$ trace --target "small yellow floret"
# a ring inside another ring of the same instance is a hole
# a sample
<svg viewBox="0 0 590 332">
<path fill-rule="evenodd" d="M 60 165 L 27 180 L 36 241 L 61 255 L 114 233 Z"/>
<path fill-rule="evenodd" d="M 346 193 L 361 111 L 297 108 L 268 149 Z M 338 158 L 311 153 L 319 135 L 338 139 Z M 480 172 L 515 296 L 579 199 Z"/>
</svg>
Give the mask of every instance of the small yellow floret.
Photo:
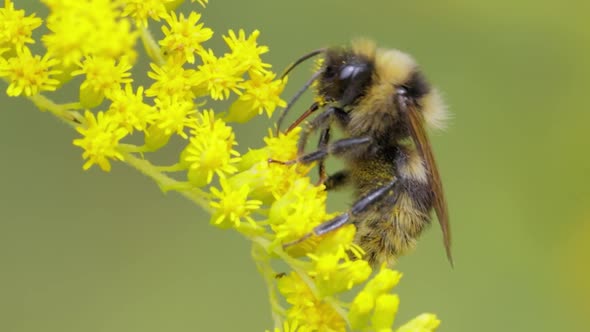
<svg viewBox="0 0 590 332">
<path fill-rule="evenodd" d="M 124 55 L 133 63 L 137 55 L 135 48 L 139 31 L 133 30 L 129 20 L 121 18 L 121 11 L 120 6 L 111 1 L 86 1 L 42 0 L 51 9 L 46 24 L 50 33 L 43 35 L 41 39 L 50 53 L 61 60 L 63 68 L 68 71 L 85 56 L 94 56 L 118 59 Z"/>
<path fill-rule="evenodd" d="M 165 5 L 173 1 L 174 0 L 125 0 L 124 3 L 123 16 L 128 16 L 134 19 L 137 26 L 142 27 L 148 27 L 148 18 L 151 18 L 156 21 L 160 21 L 161 18 L 166 18 L 167 12 Z"/>
<path fill-rule="evenodd" d="M 287 317 L 292 321 L 296 321 L 302 331 L 345 331 L 346 325 L 344 320 L 334 309 L 331 305 L 316 298 L 302 279 L 296 273 L 291 273 L 278 281 L 278 289 L 292 306 L 287 311 Z"/>
<path fill-rule="evenodd" d="M 234 174 L 237 170 L 235 164 L 240 160 L 238 152 L 232 149 L 236 144 L 234 134 L 232 128 L 226 125 L 224 121 L 220 119 L 215 119 L 213 111 L 205 111 L 197 115 L 195 128 L 191 131 L 191 136 L 189 144 L 181 156 L 181 163 L 188 165 L 188 177 L 190 182 L 198 186 L 208 184 L 212 181 L 214 173 L 223 178 L 227 174 Z"/>
<path fill-rule="evenodd" d="M 117 62 L 111 58 L 90 56 L 83 61 L 78 63 L 80 69 L 72 72 L 72 76 L 81 75 L 85 75 L 85 81 L 80 85 L 81 101 L 84 105 L 86 100 L 98 100 L 98 103 L 94 102 L 89 102 L 87 107 L 93 107 L 102 101 L 102 96 L 110 97 L 114 91 L 119 90 L 122 84 L 131 83 L 133 80 L 129 71 L 132 67 L 128 60 L 123 57 Z"/>
<path fill-rule="evenodd" d="M 27 43 L 33 43 L 36 41 L 31 38 L 33 30 L 40 26 L 42 24 L 42 20 L 33 14 L 29 16 L 25 16 L 25 10 L 15 10 L 13 1 L 9 0 L 6 0 L 4 8 L 0 8 L 0 48 L 4 47 L 8 47 L 12 49 L 20 49 Z"/>
<path fill-rule="evenodd" d="M 151 105 L 144 103 L 143 98 L 144 87 L 139 86 L 135 94 L 131 85 L 132 84 L 126 84 L 125 89 L 115 90 L 111 97 L 112 102 L 107 112 L 113 119 L 113 121 L 118 122 L 120 127 L 125 128 L 130 134 L 135 130 L 144 131 L 148 125 L 154 122 L 157 116 L 155 107 Z"/>
<path fill-rule="evenodd" d="M 175 59 L 179 59 L 178 63 L 182 63 L 187 62 L 191 64 L 195 62 L 195 54 L 204 51 L 202 43 L 210 39 L 214 32 L 208 28 L 203 28 L 203 23 L 196 24 L 202 15 L 192 11 L 186 19 L 182 13 L 178 16 L 173 11 L 165 17 L 169 27 L 163 25 L 162 30 L 165 36 L 159 43 L 162 47 L 162 51 L 169 56 Z"/>
<path fill-rule="evenodd" d="M 239 86 L 244 79 L 242 76 L 247 69 L 247 65 L 239 62 L 232 58 L 226 56 L 218 58 L 214 54 L 212 50 L 200 53 L 203 63 L 198 69 L 195 75 L 196 81 L 196 89 L 200 91 L 205 91 L 214 100 L 224 100 L 229 98 L 230 92 L 233 92 L 239 95 L 240 93 Z"/>
<path fill-rule="evenodd" d="M 231 50 L 232 52 L 226 56 L 231 58 L 236 62 L 242 64 L 245 68 L 245 70 L 258 74 L 264 74 L 271 66 L 268 64 L 262 62 L 260 55 L 268 52 L 268 46 L 261 46 L 257 44 L 257 39 L 260 34 L 260 31 L 256 30 L 247 38 L 244 30 L 240 29 L 237 36 L 233 29 L 228 32 L 229 36 L 223 36 L 224 40 Z"/>
<path fill-rule="evenodd" d="M 211 191 L 218 201 L 211 202 L 210 205 L 216 210 L 213 214 L 211 220 L 212 224 L 222 228 L 227 228 L 231 227 L 238 228 L 244 220 L 254 226 L 257 226 L 250 214 L 255 211 L 261 206 L 262 202 L 258 200 L 248 200 L 249 189 L 247 185 L 239 188 L 234 188 L 230 186 L 225 178 L 220 178 L 221 190 L 211 187 Z"/>
<path fill-rule="evenodd" d="M 60 74 L 60 71 L 53 69 L 59 62 L 58 60 L 51 58 L 49 54 L 46 54 L 42 57 L 38 55 L 32 55 L 30 50 L 26 46 L 17 50 L 17 55 L 4 61 L 0 62 L 0 77 L 7 77 L 10 83 L 6 93 L 10 96 L 18 96 L 24 93 L 27 97 L 35 95 L 41 91 L 54 91 L 60 82 L 50 77 Z"/>
<path fill-rule="evenodd" d="M 195 70 L 188 70 L 183 68 L 180 64 L 174 63 L 170 63 L 160 66 L 152 63 L 150 64 L 152 71 L 148 72 L 148 76 L 155 81 L 146 91 L 146 96 L 155 96 L 161 98 L 176 98 L 179 100 L 193 100 L 196 96 L 191 87 L 196 84 Z"/>
<path fill-rule="evenodd" d="M 255 116 L 266 112 L 267 116 L 271 117 L 277 107 L 286 107 L 286 103 L 280 96 L 286 84 L 286 79 L 274 80 L 276 74 L 269 72 L 262 74 L 255 74 L 251 75 L 251 79 L 243 83 L 241 86 L 244 90 L 240 96 L 231 106 L 227 120 L 243 123 L 248 121 Z"/>
<path fill-rule="evenodd" d="M 110 171 L 111 167 L 109 159 L 114 159 L 123 160 L 123 157 L 118 150 L 119 141 L 128 134 L 126 130 L 119 127 L 117 123 L 109 116 L 100 111 L 96 117 L 92 112 L 86 111 L 85 115 L 86 127 L 80 126 L 76 129 L 84 138 L 74 140 L 73 144 L 84 149 L 83 158 L 87 160 L 82 169 L 88 170 L 94 164 L 98 164 L 103 171 Z"/>
</svg>

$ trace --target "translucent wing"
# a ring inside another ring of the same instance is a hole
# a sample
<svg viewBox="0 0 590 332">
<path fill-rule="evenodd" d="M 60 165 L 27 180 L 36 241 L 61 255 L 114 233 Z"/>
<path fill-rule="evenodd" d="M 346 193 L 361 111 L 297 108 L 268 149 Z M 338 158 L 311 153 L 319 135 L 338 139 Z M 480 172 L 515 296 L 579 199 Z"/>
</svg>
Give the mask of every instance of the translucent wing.
<svg viewBox="0 0 590 332">
<path fill-rule="evenodd" d="M 407 116 L 411 136 L 419 152 L 425 161 L 426 167 L 428 171 L 431 188 L 434 195 L 434 208 L 442 230 L 444 243 L 447 257 L 453 266 L 453 260 L 451 250 L 451 235 L 450 228 L 447 205 L 444 194 L 442 183 L 434 157 L 431 145 L 424 127 L 424 121 L 422 115 L 417 107 L 403 96 L 400 96 L 399 105 L 401 109 L 401 113 Z"/>
</svg>

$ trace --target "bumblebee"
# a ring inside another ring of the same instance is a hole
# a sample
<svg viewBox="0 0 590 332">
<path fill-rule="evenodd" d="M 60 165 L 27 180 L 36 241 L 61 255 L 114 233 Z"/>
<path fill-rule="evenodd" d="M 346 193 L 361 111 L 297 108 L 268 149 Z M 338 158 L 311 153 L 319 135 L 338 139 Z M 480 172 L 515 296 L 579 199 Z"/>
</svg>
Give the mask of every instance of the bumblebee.
<svg viewBox="0 0 590 332">
<path fill-rule="evenodd" d="M 324 57 L 320 68 L 288 104 L 278 122 L 278 128 L 289 110 L 306 89 L 313 85 L 316 90 L 316 101 L 290 126 L 289 130 L 297 126 L 311 114 L 320 111 L 314 119 L 305 123 L 298 144 L 298 158 L 287 162 L 273 161 L 286 164 L 318 162 L 319 166 L 320 180 L 328 191 L 348 185 L 353 187 L 356 201 L 346 212 L 314 228 L 312 233 L 286 246 L 299 242 L 313 235 L 320 236 L 351 222 L 357 227 L 355 242 L 366 252 L 365 258 L 375 267 L 384 263 L 392 265 L 400 255 L 405 254 L 415 246 L 417 239 L 431 221 L 431 209 L 435 211 L 442 230 L 446 254 L 452 266 L 450 225 L 442 184 L 425 127 L 441 128 L 446 117 L 446 111 L 439 92 L 428 83 L 411 56 L 397 50 L 377 48 L 372 41 L 358 40 L 345 47 L 335 47 L 317 50 L 300 58 L 285 71 L 285 75 L 302 62 L 316 55 Z M 329 156 L 340 157 L 345 163 L 344 169 L 327 177 L 323 161 Z M 309 136 L 319 131 L 318 149 L 312 152 L 304 153 Z M 341 129 L 343 138 L 330 142 L 331 132 L 335 126 Z"/>
</svg>

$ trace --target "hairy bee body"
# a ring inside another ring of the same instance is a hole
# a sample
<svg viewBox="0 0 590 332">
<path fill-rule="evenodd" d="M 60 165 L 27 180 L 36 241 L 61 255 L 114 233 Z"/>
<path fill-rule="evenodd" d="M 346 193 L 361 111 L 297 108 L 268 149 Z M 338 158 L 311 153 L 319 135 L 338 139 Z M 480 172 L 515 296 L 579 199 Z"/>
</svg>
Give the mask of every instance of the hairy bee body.
<svg viewBox="0 0 590 332">
<path fill-rule="evenodd" d="M 308 163 L 318 160 L 323 171 L 323 160 L 330 154 L 345 160 L 345 169 L 324 178 L 326 187 L 329 191 L 349 184 L 353 187 L 356 201 L 348 212 L 313 229 L 316 235 L 321 235 L 352 221 L 357 227 L 356 241 L 366 252 L 365 258 L 374 265 L 384 263 L 393 264 L 396 258 L 414 247 L 418 237 L 430 223 L 430 210 L 435 209 L 442 227 L 448 256 L 450 261 L 450 236 L 445 203 L 439 176 L 425 131 L 424 126 L 440 127 L 445 117 L 445 109 L 439 94 L 426 81 L 411 57 L 397 50 L 378 49 L 371 41 L 359 40 L 344 48 L 330 48 L 324 51 L 324 60 L 316 81 L 317 96 L 324 111 L 305 125 L 299 144 L 300 155 L 296 162 Z M 318 130 L 322 131 L 318 151 L 305 154 L 304 149 L 310 133 Z M 330 131 L 334 124 L 342 130 L 344 138 L 330 143 Z"/>
</svg>

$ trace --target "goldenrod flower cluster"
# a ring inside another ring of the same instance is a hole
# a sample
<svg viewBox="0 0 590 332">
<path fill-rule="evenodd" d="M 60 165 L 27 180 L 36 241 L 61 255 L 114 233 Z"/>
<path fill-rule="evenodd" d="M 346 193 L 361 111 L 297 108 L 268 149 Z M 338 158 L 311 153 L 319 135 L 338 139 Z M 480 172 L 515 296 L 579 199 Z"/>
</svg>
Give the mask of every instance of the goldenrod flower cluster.
<svg viewBox="0 0 590 332">
<path fill-rule="evenodd" d="M 240 232 L 253 243 L 252 255 L 268 286 L 275 326 L 273 331 L 433 331 L 440 324 L 434 315 L 424 314 L 396 329 L 392 328 L 399 303 L 398 296 L 390 293 L 402 275 L 384 266 L 374 273 L 368 263 L 362 259 L 363 251 L 353 243 L 355 228 L 349 225 L 320 238 L 311 238 L 284 250 L 282 243 L 299 240 L 318 225 L 334 216 L 325 210 L 326 192 L 323 186 L 312 184 L 307 174 L 313 166 L 269 164 L 268 159 L 289 160 L 295 159 L 299 128 L 277 136 L 270 130 L 259 149 L 239 150 L 234 128 L 262 114 L 271 117 L 275 109 L 287 106 L 281 95 L 287 80 L 278 78 L 262 57 L 270 49 L 258 43 L 260 31 L 229 30 L 222 38 L 228 47 L 224 50 L 212 50 L 205 45 L 215 33 L 202 22 L 201 7 L 195 7 L 187 14 L 174 11 L 182 0 L 41 0 L 49 9 L 48 17 L 42 19 L 17 8 L 12 0 L 5 0 L 4 7 L 0 8 L 0 75 L 7 83 L 6 93 L 10 96 L 22 96 L 31 100 L 40 110 L 49 112 L 74 128 L 80 135 L 72 144 L 82 149 L 83 169 L 95 166 L 110 172 L 113 162 L 125 163 L 151 178 L 164 190 L 175 190 L 211 213 L 211 225 Z M 174 165 L 155 165 L 149 158 L 167 146 L 173 136 L 185 143 Z M 61 104 L 52 101 L 47 93 L 74 84 L 73 77 L 78 77 L 79 100 Z M 145 74 L 151 81 L 145 85 L 137 84 L 133 72 L 139 56 L 148 56 L 152 63 Z M 274 271 L 272 260 L 282 260 L 290 270 Z M 28 47 L 40 41 L 46 50 L 37 55 Z M 215 109 L 217 99 L 230 101 L 228 109 Z M 164 37 L 155 40 L 149 29 L 160 29 Z M 47 30 L 43 36 L 35 36 L 35 30 L 44 24 Z M 351 302 L 342 300 L 345 293 L 355 294 Z M 201 0 L 200 5 L 207 6 L 208 0 Z"/>
</svg>

